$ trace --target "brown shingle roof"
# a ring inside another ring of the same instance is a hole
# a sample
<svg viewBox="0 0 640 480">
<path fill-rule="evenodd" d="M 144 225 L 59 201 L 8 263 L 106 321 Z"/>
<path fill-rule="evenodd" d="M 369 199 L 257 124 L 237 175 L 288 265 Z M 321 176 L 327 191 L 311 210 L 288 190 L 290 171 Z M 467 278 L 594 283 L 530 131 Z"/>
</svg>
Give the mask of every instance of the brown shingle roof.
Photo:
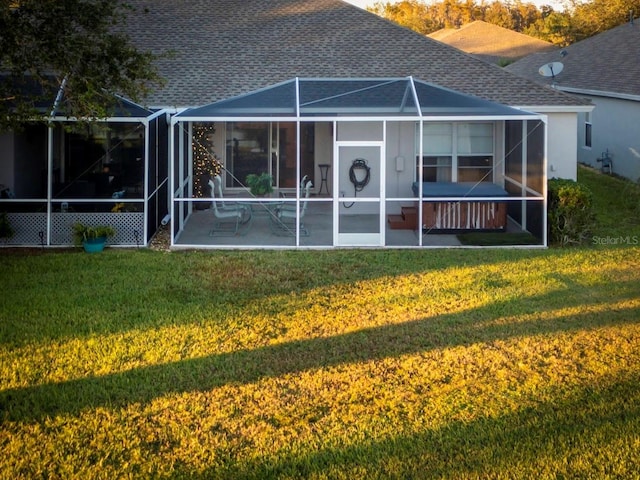
<svg viewBox="0 0 640 480">
<path fill-rule="evenodd" d="M 453 48 L 435 41 L 339 0 L 130 0 L 137 10 L 130 18 L 128 32 L 139 47 L 160 52 L 170 50 L 173 54 L 159 62 L 160 73 L 166 78 L 166 86 L 147 99 L 147 104 L 153 106 L 196 106 L 234 96 L 296 77 L 399 77 L 410 76 L 458 91 L 509 105 L 582 105 L 582 100 L 515 76 L 494 65 L 487 64 Z"/>
<path fill-rule="evenodd" d="M 507 70 L 542 84 L 552 84 L 554 79 L 539 76 L 538 70 L 542 65 L 560 60 L 564 65 L 563 71 L 554 78 L 557 86 L 632 95 L 640 95 L 640 25 L 637 21 L 632 24 L 628 23 L 619 26 L 565 48 L 567 55 L 563 57 L 557 52 L 533 55 L 507 66 Z"/>
<path fill-rule="evenodd" d="M 444 29 L 428 35 L 429 37 L 437 40 L 474 55 L 486 61 L 496 63 L 501 59 L 514 60 L 534 53 L 554 50 L 558 48 L 550 43 L 495 25 L 480 21 L 474 21 L 458 29 Z"/>
</svg>

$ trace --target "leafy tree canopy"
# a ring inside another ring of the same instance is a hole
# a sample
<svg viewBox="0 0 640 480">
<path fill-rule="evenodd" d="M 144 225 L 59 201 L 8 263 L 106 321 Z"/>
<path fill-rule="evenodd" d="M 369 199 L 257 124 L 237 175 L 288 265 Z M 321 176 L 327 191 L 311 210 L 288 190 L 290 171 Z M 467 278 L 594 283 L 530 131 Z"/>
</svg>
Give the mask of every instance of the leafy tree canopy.
<svg viewBox="0 0 640 480">
<path fill-rule="evenodd" d="M 392 21 L 423 34 L 428 34 L 443 28 L 456 28 L 475 20 L 480 20 L 545 40 L 560 46 L 565 46 L 621 24 L 633 16 L 640 16 L 640 0 L 563 0 L 563 11 L 555 11 L 549 4 L 538 8 L 534 3 L 517 0 L 493 1 L 479 0 L 442 0 L 430 2 L 419 0 L 402 0 L 394 2 L 377 1 L 369 10 Z"/>
<path fill-rule="evenodd" d="M 154 55 L 136 50 L 126 35 L 116 28 L 132 9 L 120 0 L 0 0 L 0 116 L 0 130 L 17 127 L 21 121 L 49 112 L 64 81 L 63 109 L 67 115 L 79 118 L 96 118 L 106 116 L 114 105 L 114 93 L 136 101 L 161 81 L 154 66 Z"/>
</svg>

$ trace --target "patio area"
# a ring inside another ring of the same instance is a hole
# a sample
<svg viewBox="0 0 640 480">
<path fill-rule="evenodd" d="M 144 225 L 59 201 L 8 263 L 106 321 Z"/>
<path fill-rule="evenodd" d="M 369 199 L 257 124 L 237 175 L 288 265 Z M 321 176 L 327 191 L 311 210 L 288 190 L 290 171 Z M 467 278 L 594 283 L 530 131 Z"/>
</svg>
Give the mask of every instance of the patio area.
<svg viewBox="0 0 640 480">
<path fill-rule="evenodd" d="M 172 246 L 188 248 L 228 248 L 437 247 L 461 245 L 459 234 L 465 232 L 494 234 L 498 245 L 508 244 L 500 233 L 531 232 L 537 239 L 527 244 L 545 245 L 545 203 L 546 127 L 541 116 L 443 89 L 409 77 L 386 79 L 296 79 L 235 98 L 180 112 L 171 120 Z M 208 186 L 214 179 L 219 190 L 214 196 L 244 205 L 241 212 L 217 212 Z M 274 192 L 263 200 L 249 185 L 250 176 L 266 176 Z M 286 217 L 287 229 L 281 229 L 278 203 L 288 202 Z M 311 183 L 311 195 L 308 199 L 304 186 Z M 279 194 L 287 190 L 286 199 Z"/>
<path fill-rule="evenodd" d="M 212 209 L 194 210 L 185 225 L 184 230 L 175 241 L 175 247 L 222 247 L 227 246 L 231 248 L 246 247 L 257 248 L 292 247 L 296 245 L 295 231 L 290 235 L 276 231 L 277 221 L 269 209 L 257 207 L 254 211 L 251 220 L 246 225 L 242 225 L 237 235 L 211 234 L 214 221 Z M 325 202 L 314 202 L 309 205 L 305 218 L 304 225 L 308 232 L 307 236 L 300 236 L 300 247 L 324 247 L 329 248 L 333 246 L 333 225 L 332 204 Z M 387 245 L 400 246 L 418 246 L 418 232 L 413 230 L 392 230 L 387 223 L 385 234 Z M 349 226 L 357 231 L 374 229 L 377 222 L 377 217 L 370 215 L 350 215 Z M 426 235 L 426 244 L 433 246 L 460 246 L 455 234 L 446 235 Z"/>
<path fill-rule="evenodd" d="M 213 230 L 215 219 L 212 208 L 194 209 L 186 221 L 183 230 L 174 242 L 174 248 L 289 248 L 296 247 L 295 231 L 285 232 L 278 228 L 278 222 L 271 209 L 264 206 L 254 205 L 251 220 L 239 227 L 237 234 L 230 234 Z M 334 243 L 333 235 L 334 229 L 332 203 L 320 200 L 315 202 L 310 201 L 304 218 L 303 227 L 309 235 L 301 235 L 299 246 L 313 248 L 332 248 Z M 385 222 L 385 245 L 400 248 L 415 248 L 419 246 L 419 232 L 415 229 L 394 229 L 389 222 Z M 431 231 L 424 234 L 422 240 L 422 248 L 464 247 L 456 232 L 443 233 Z M 341 223 L 343 231 L 373 231 L 377 229 L 379 218 L 375 215 L 349 215 L 344 217 Z M 512 219 L 508 219 L 507 228 L 502 236 L 507 239 L 510 234 L 524 234 L 523 230 Z M 500 234 L 489 232 L 476 232 L 480 239 L 500 238 Z"/>
</svg>

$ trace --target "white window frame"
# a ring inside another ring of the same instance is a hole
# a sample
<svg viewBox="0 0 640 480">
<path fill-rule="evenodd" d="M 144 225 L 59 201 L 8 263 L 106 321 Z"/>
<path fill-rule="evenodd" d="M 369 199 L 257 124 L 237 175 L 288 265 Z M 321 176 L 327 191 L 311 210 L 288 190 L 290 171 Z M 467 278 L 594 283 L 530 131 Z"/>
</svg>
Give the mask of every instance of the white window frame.
<svg viewBox="0 0 640 480">
<path fill-rule="evenodd" d="M 584 135 L 584 147 L 590 149 L 592 148 L 593 140 L 593 125 L 591 119 L 591 112 L 585 112 Z"/>
<path fill-rule="evenodd" d="M 494 182 L 495 178 L 496 133 L 496 127 L 495 122 L 480 121 L 476 122 L 439 122 L 429 125 L 447 125 L 451 126 L 451 153 L 435 152 L 424 152 L 428 142 L 423 137 L 423 153 L 418 153 L 421 143 L 419 140 L 420 129 L 416 127 L 416 156 L 416 173 L 418 166 L 418 161 L 420 157 L 438 157 L 437 165 L 432 167 L 427 166 L 427 168 L 435 168 L 450 167 L 449 176 L 452 182 L 459 182 L 459 169 L 478 169 L 483 167 L 461 167 L 459 164 L 459 157 L 492 157 L 492 162 L 490 170 L 492 172 L 486 178 L 485 182 Z M 464 153 L 459 151 L 458 141 L 459 139 L 459 129 L 465 125 L 490 125 L 492 133 L 492 152 L 482 152 Z M 451 157 L 451 166 L 440 164 L 440 157 L 447 158 Z"/>
</svg>

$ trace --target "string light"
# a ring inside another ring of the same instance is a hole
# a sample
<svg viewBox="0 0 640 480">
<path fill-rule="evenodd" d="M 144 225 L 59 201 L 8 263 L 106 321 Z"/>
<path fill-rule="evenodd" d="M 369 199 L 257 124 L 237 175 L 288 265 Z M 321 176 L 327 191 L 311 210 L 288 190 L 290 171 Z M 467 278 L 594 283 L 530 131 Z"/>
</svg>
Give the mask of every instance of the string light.
<svg viewBox="0 0 640 480">
<path fill-rule="evenodd" d="M 210 196 L 208 184 L 209 179 L 222 173 L 222 165 L 215 155 L 213 139 L 215 131 L 215 123 L 201 123 L 193 125 L 193 163 L 195 184 L 194 195 L 201 198 Z"/>
</svg>

